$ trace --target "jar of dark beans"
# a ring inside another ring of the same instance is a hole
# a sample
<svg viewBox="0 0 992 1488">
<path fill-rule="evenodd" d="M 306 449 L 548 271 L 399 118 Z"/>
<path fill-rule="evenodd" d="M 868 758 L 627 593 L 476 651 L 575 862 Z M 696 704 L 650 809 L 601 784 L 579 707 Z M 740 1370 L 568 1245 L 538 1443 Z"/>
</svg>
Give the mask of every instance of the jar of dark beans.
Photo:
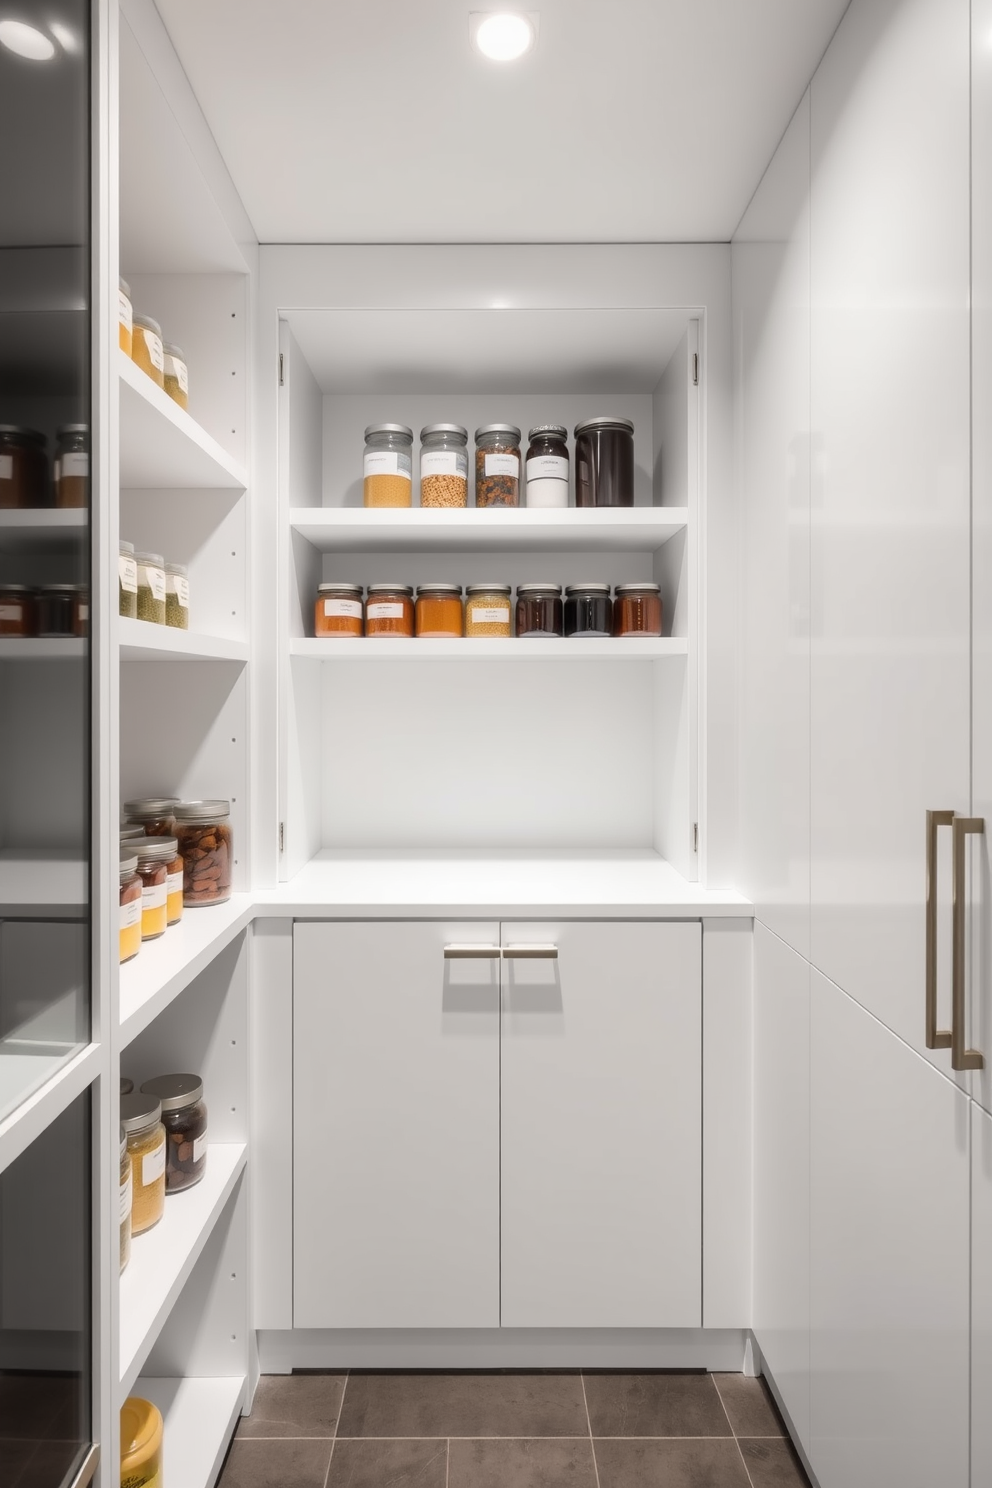
<svg viewBox="0 0 992 1488">
<path fill-rule="evenodd" d="M 576 507 L 628 507 L 634 505 L 634 426 L 631 420 L 621 417 L 591 417 L 575 427 Z"/>
<path fill-rule="evenodd" d="M 500 507 L 517 507 L 519 503 L 520 471 L 520 429 L 514 426 L 502 424 L 492 424 L 478 429 L 475 434 L 476 450 L 476 504 L 477 508 Z"/>
<path fill-rule="evenodd" d="M 192 1074 L 170 1074 L 146 1081 L 141 1087 L 142 1094 L 156 1097 L 161 1103 L 161 1119 L 166 1131 L 166 1193 L 170 1194 L 184 1190 L 199 1182 L 205 1172 L 207 1156 L 207 1109 L 203 1099 L 202 1077 Z"/>
<path fill-rule="evenodd" d="M 517 589 L 516 620 L 516 636 L 521 637 L 561 637 L 563 633 L 563 612 L 560 585 L 533 582 L 519 585 Z"/>
<path fill-rule="evenodd" d="M 605 583 L 585 583 L 566 587 L 564 607 L 564 636 L 569 637 L 608 637 L 612 635 L 612 601 L 610 595 L 610 585 Z"/>
<path fill-rule="evenodd" d="M 619 637 L 628 636 L 660 636 L 662 632 L 662 604 L 659 585 L 650 582 L 624 584 L 616 586 L 614 606 L 614 634 Z"/>
</svg>

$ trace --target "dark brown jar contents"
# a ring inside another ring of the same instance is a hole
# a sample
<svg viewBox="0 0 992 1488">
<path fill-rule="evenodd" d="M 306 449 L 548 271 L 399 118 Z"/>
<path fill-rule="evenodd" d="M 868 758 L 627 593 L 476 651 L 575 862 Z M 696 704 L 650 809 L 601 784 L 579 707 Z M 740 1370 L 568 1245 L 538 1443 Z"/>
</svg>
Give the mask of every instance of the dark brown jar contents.
<svg viewBox="0 0 992 1488">
<path fill-rule="evenodd" d="M 184 866 L 183 893 L 184 906 L 188 908 L 225 902 L 231 895 L 233 856 L 232 836 L 229 820 L 229 805 L 227 801 L 180 802 L 175 808 L 176 835 Z"/>
<path fill-rule="evenodd" d="M 561 637 L 563 633 L 563 610 L 560 586 L 535 582 L 519 585 L 517 589 L 516 622 L 516 636 L 521 637 Z"/>
<path fill-rule="evenodd" d="M 619 637 L 628 636 L 660 636 L 662 632 L 662 604 L 659 586 L 653 583 L 635 584 L 617 585 L 614 606 L 614 635 Z"/>
<path fill-rule="evenodd" d="M 124 823 L 139 825 L 146 836 L 173 836 L 175 829 L 175 819 L 172 811 L 180 798 L 169 796 L 153 798 L 138 798 L 125 801 L 122 808 Z"/>
<path fill-rule="evenodd" d="M 576 507 L 628 507 L 634 505 L 634 426 L 631 420 L 620 417 L 599 417 L 588 419 L 577 425 L 575 431 Z"/>
<path fill-rule="evenodd" d="M 207 1160 L 207 1108 L 203 1100 L 202 1078 L 193 1074 L 173 1074 L 154 1078 L 144 1083 L 141 1092 L 160 1099 L 162 1110 L 161 1119 L 166 1132 L 166 1193 L 170 1194 L 189 1188 L 201 1180 L 205 1172 Z"/>
<path fill-rule="evenodd" d="M 50 506 L 49 471 L 45 436 L 36 431 L 14 425 L 0 424 L 0 509 L 25 509 Z"/>
<path fill-rule="evenodd" d="M 16 584 L 0 585 L 0 636 L 9 637 L 28 637 L 34 635 L 34 600 L 31 590 L 26 586 Z"/>
</svg>

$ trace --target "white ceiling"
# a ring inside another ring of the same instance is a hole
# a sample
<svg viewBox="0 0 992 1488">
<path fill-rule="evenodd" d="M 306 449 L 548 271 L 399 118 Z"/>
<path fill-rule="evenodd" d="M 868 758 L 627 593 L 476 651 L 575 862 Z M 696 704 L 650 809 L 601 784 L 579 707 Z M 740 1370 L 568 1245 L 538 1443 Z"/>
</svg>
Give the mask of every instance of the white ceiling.
<svg viewBox="0 0 992 1488">
<path fill-rule="evenodd" d="M 728 241 L 849 0 L 529 0 L 518 8 L 540 11 L 540 34 L 536 50 L 516 64 L 491 64 L 471 50 L 468 39 L 470 10 L 499 9 L 496 0 L 288 0 L 156 0 L 164 21 L 261 242 L 525 242 Z"/>
</svg>

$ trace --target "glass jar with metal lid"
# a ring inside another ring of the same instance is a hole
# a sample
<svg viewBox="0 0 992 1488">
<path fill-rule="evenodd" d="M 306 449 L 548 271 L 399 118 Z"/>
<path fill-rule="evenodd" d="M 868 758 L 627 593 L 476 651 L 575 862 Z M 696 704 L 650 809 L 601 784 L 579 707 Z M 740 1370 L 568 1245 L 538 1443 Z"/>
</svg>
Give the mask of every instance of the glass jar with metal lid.
<svg viewBox="0 0 992 1488">
<path fill-rule="evenodd" d="M 119 1268 L 122 1273 L 130 1260 L 131 1248 L 132 1196 L 133 1192 L 131 1163 L 127 1148 L 127 1136 L 122 1126 L 120 1132 L 119 1159 L 119 1197 L 120 1247 Z"/>
<path fill-rule="evenodd" d="M 185 907 L 197 907 L 221 903 L 230 899 L 233 870 L 233 838 L 229 820 L 230 806 L 227 800 L 205 800 L 179 803 L 175 806 L 176 834 L 184 866 L 183 890 Z"/>
<path fill-rule="evenodd" d="M 125 801 L 122 807 L 125 823 L 141 826 L 145 836 L 171 836 L 175 834 L 175 821 L 173 809 L 180 799 L 174 796 L 139 798 Z"/>
<path fill-rule="evenodd" d="M 164 390 L 183 410 L 188 409 L 188 369 L 185 355 L 181 348 L 174 343 L 163 343 L 163 368 Z"/>
<path fill-rule="evenodd" d="M 380 583 L 368 585 L 365 613 L 365 633 L 367 637 L 412 637 L 414 633 L 413 587 L 399 584 Z"/>
<path fill-rule="evenodd" d="M 365 431 L 363 502 L 366 508 L 403 508 L 412 506 L 412 454 L 413 432 L 408 426 L 392 423 L 381 423 L 368 426 Z"/>
<path fill-rule="evenodd" d="M 119 543 L 119 614 L 125 618 L 137 618 L 137 568 L 134 545 L 121 539 Z"/>
<path fill-rule="evenodd" d="M 39 432 L 16 425 L 0 424 L 0 509 L 25 509 L 49 506 L 49 473 L 45 436 Z"/>
<path fill-rule="evenodd" d="M 563 633 L 563 611 L 560 585 L 531 582 L 517 586 L 516 625 L 516 636 L 521 637 L 561 637 Z"/>
<path fill-rule="evenodd" d="M 654 582 L 620 584 L 616 587 L 614 605 L 614 634 L 619 637 L 626 636 L 660 636 L 662 632 L 662 603 L 659 585 Z"/>
<path fill-rule="evenodd" d="M 147 622 L 166 625 L 166 582 L 164 560 L 161 554 L 150 552 L 135 552 L 137 570 L 137 618 Z"/>
<path fill-rule="evenodd" d="M 86 507 L 89 501 L 90 445 L 89 425 L 77 423 L 64 425 L 58 429 L 56 439 L 56 471 L 55 488 L 56 506 L 65 509 Z"/>
<path fill-rule="evenodd" d="M 610 585 L 606 583 L 593 582 L 566 586 L 564 609 L 564 636 L 569 637 L 608 637 L 612 635 L 612 605 Z"/>
<path fill-rule="evenodd" d="M 475 435 L 476 451 L 476 504 L 477 508 L 500 507 L 515 507 L 519 505 L 520 461 L 520 429 L 508 424 L 492 424 L 478 428 Z"/>
<path fill-rule="evenodd" d="M 201 1076 L 193 1074 L 171 1074 L 154 1078 L 142 1084 L 141 1093 L 156 1097 L 161 1103 L 162 1121 L 166 1131 L 166 1193 L 172 1193 L 186 1189 L 199 1182 L 205 1172 L 207 1157 L 207 1108 L 203 1100 L 203 1086 Z"/>
<path fill-rule="evenodd" d="M 507 584 L 486 583 L 469 585 L 466 590 L 465 633 L 467 637 L 509 637 L 511 633 L 511 608 L 510 604 L 511 586 Z"/>
<path fill-rule="evenodd" d="M 563 508 L 569 505 L 569 464 L 566 427 L 556 425 L 541 425 L 530 429 L 526 466 L 526 503 L 528 507 L 549 508 Z"/>
<path fill-rule="evenodd" d="M 142 882 L 137 872 L 137 857 L 132 841 L 126 843 L 122 841 L 120 845 L 119 942 L 119 960 L 122 965 L 138 954 L 141 948 Z"/>
<path fill-rule="evenodd" d="M 84 586 L 71 584 L 52 584 L 39 587 L 35 592 L 36 634 L 40 637 L 60 638 L 85 636 L 88 631 L 88 615 L 89 611 L 88 592 Z"/>
<path fill-rule="evenodd" d="M 333 581 L 319 584 L 314 613 L 314 635 L 319 638 L 332 637 L 344 637 L 359 638 L 363 635 L 363 588 L 360 584 Z"/>
<path fill-rule="evenodd" d="M 150 1228 L 160 1220 L 164 1211 L 166 1156 L 166 1133 L 161 1120 L 161 1105 L 156 1097 L 134 1092 L 120 1099 L 120 1122 L 125 1132 L 132 1169 L 132 1234 L 136 1236 Z"/>
<path fill-rule="evenodd" d="M 135 315 L 132 324 L 132 359 L 159 387 L 164 389 L 164 351 L 160 324 L 150 317 Z"/>
<path fill-rule="evenodd" d="M 583 420 L 575 427 L 576 507 L 628 507 L 634 505 L 634 425 L 630 419 L 614 416 L 602 416 Z"/>
<path fill-rule="evenodd" d="M 421 483 L 421 507 L 462 508 L 467 506 L 468 473 L 467 430 L 457 424 L 439 423 L 426 426 L 421 431 L 420 477 Z"/>
<path fill-rule="evenodd" d="M 418 638 L 461 638 L 463 634 L 462 586 L 449 583 L 433 583 L 418 586 L 416 604 L 416 634 Z"/>
<path fill-rule="evenodd" d="M 35 604 L 33 591 L 23 584 L 0 584 L 0 637 L 29 637 L 35 633 Z"/>
<path fill-rule="evenodd" d="M 168 925 L 168 893 L 170 872 L 174 872 L 178 853 L 177 839 L 172 836 L 144 837 L 130 840 L 126 845 L 127 850 L 137 855 L 137 872 L 142 882 L 142 899 L 141 932 L 143 941 L 157 938 L 166 932 Z"/>
<path fill-rule="evenodd" d="M 189 611 L 190 595 L 188 575 L 188 566 L 166 560 L 165 566 L 166 588 L 166 626 L 188 630 L 189 626 Z"/>
<path fill-rule="evenodd" d="M 120 350 L 130 358 L 132 354 L 132 336 L 133 310 L 130 287 L 125 278 L 119 277 L 119 342 Z"/>
<path fill-rule="evenodd" d="M 141 1397 L 129 1397 L 120 1410 L 120 1482 L 123 1488 L 163 1488 L 162 1464 L 163 1458 L 164 1425 L 161 1413 L 153 1403 Z M 109 1471 L 106 1476 L 109 1482 Z"/>
</svg>

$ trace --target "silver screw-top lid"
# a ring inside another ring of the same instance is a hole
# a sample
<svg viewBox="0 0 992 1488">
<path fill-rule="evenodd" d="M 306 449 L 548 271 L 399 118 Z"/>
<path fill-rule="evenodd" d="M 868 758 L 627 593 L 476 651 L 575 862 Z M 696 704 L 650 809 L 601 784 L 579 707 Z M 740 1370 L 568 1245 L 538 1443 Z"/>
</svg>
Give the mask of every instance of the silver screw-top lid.
<svg viewBox="0 0 992 1488">
<path fill-rule="evenodd" d="M 511 585 L 502 583 L 477 583 L 466 586 L 466 594 L 470 596 L 475 594 L 486 593 L 502 594 L 509 595 L 511 592 Z"/>
<path fill-rule="evenodd" d="M 604 594 L 609 596 L 611 586 L 607 583 L 591 582 L 566 586 L 565 592 L 566 596 L 589 594 L 599 595 Z"/>
<path fill-rule="evenodd" d="M 123 813 L 129 819 L 141 820 L 142 818 L 153 819 L 172 814 L 172 809 L 178 802 L 180 798 L 173 796 L 137 798 L 123 802 Z"/>
<path fill-rule="evenodd" d="M 136 854 L 138 862 L 164 861 L 170 862 L 178 856 L 177 838 L 170 836 L 153 836 L 129 840 L 126 845 L 128 850 Z"/>
<path fill-rule="evenodd" d="M 436 435 L 450 435 L 467 443 L 468 434 L 466 428 L 452 423 L 436 423 L 424 427 L 421 431 L 420 437 L 422 442 L 425 438 Z"/>
<path fill-rule="evenodd" d="M 163 343 L 163 352 L 174 357 L 186 365 L 186 358 L 182 349 L 176 343 Z"/>
<path fill-rule="evenodd" d="M 487 425 L 476 429 L 475 438 L 477 442 L 482 438 L 493 435 L 506 435 L 513 444 L 519 444 L 520 438 L 520 429 L 513 425 L 498 423 Z"/>
<path fill-rule="evenodd" d="M 136 561 L 146 566 L 164 569 L 164 560 L 163 555 L 151 552 L 139 551 L 135 553 Z"/>
<path fill-rule="evenodd" d="M 213 820 L 219 818 L 226 818 L 230 811 L 230 803 L 226 800 L 216 799 L 188 802 L 180 802 L 176 804 L 173 814 L 176 820 L 189 823 L 194 823 Z"/>
<path fill-rule="evenodd" d="M 160 1101 L 162 1113 L 179 1110 L 199 1102 L 203 1095 L 203 1087 L 202 1078 L 198 1075 L 184 1073 L 159 1076 L 145 1082 L 141 1086 L 141 1093 L 155 1097 Z"/>
<path fill-rule="evenodd" d="M 660 587 L 657 583 L 649 582 L 633 582 L 617 585 L 615 591 L 617 595 L 641 592 L 648 592 L 656 594 L 660 593 Z"/>
<path fill-rule="evenodd" d="M 438 583 L 428 583 L 420 584 L 417 589 L 418 598 L 423 595 L 439 594 L 446 595 L 456 595 L 460 598 L 462 594 L 462 585 L 440 582 Z"/>
<path fill-rule="evenodd" d="M 138 860 L 132 849 L 132 844 L 129 843 L 126 848 L 122 843 L 120 847 L 120 877 L 122 881 L 135 873 Z"/>
<path fill-rule="evenodd" d="M 148 329 L 161 339 L 161 327 L 159 323 L 150 317 L 139 315 L 134 315 L 132 324 L 136 328 Z"/>
<path fill-rule="evenodd" d="M 413 432 L 410 427 L 397 423 L 384 422 L 371 425 L 366 427 L 364 436 L 366 440 L 373 436 L 381 434 L 393 434 L 408 439 L 412 444 Z"/>
<path fill-rule="evenodd" d="M 148 1129 L 158 1123 L 161 1118 L 161 1104 L 158 1098 L 148 1094 L 136 1092 L 122 1097 L 120 1101 L 120 1119 L 123 1130 L 129 1135 Z"/>
<path fill-rule="evenodd" d="M 568 432 L 565 426 L 549 424 L 535 426 L 529 431 L 528 440 L 531 441 L 537 437 L 546 436 L 554 437 L 563 440 L 567 439 Z"/>
<path fill-rule="evenodd" d="M 613 428 L 631 433 L 634 433 L 634 425 L 632 420 L 621 416 L 598 416 L 583 420 L 575 426 L 575 435 L 598 428 Z"/>
<path fill-rule="evenodd" d="M 119 542 L 119 551 L 121 554 L 134 555 L 134 544 L 121 539 Z"/>
<path fill-rule="evenodd" d="M 517 585 L 517 596 L 532 594 L 542 594 L 560 597 L 562 590 L 559 584 L 532 582 Z"/>
<path fill-rule="evenodd" d="M 394 593 L 408 596 L 412 596 L 413 592 L 412 586 L 400 584 L 382 583 L 368 585 L 368 594 L 370 598 L 375 594 Z"/>
<path fill-rule="evenodd" d="M 349 582 L 329 581 L 320 583 L 318 587 L 318 593 L 325 594 L 361 595 L 363 585 Z"/>
</svg>

